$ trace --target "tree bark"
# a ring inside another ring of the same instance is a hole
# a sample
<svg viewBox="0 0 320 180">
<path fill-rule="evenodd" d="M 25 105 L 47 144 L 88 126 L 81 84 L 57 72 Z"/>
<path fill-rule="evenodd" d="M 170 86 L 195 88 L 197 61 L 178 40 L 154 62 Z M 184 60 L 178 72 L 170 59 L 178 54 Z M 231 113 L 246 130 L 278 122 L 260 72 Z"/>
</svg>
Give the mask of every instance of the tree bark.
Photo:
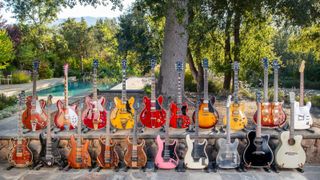
<svg viewBox="0 0 320 180">
<path fill-rule="evenodd" d="M 175 63 L 178 61 L 182 61 L 184 65 L 187 54 L 188 40 L 189 36 L 186 28 L 188 23 L 188 10 L 187 12 L 188 4 L 188 0 L 170 0 L 168 6 L 166 14 L 166 19 L 164 36 L 163 51 L 161 59 L 160 73 L 157 90 L 159 95 L 160 94 L 171 97 L 177 95 L 177 77 L 178 75 L 175 69 Z M 177 11 L 184 11 L 183 16 L 180 20 L 177 16 Z M 184 87 L 184 73 L 182 73 L 182 87 Z"/>
<path fill-rule="evenodd" d="M 228 9 L 226 22 L 225 33 L 226 38 L 225 41 L 224 53 L 225 65 L 226 69 L 224 75 L 224 82 L 223 87 L 224 89 L 229 91 L 230 89 L 230 85 L 232 73 L 231 68 L 232 61 L 231 56 L 231 51 L 230 38 L 230 34 L 231 18 L 233 13 L 232 11 Z"/>
<path fill-rule="evenodd" d="M 234 48 L 233 52 L 234 56 L 234 61 L 238 61 L 240 64 L 240 48 L 241 44 L 240 39 L 240 30 L 241 18 L 241 14 L 240 9 L 237 9 L 235 13 L 234 24 Z M 232 83 L 233 87 L 232 85 L 232 91 L 234 88 L 234 83 Z"/>
</svg>

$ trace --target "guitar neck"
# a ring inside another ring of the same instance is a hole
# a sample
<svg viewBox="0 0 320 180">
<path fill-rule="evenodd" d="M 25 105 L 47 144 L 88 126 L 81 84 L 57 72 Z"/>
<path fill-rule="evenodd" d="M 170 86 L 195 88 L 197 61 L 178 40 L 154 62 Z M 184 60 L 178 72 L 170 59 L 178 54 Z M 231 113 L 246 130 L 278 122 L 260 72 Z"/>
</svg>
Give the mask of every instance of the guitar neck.
<svg viewBox="0 0 320 180">
<path fill-rule="evenodd" d="M 152 108 L 155 104 L 156 103 L 152 103 L 156 101 L 156 93 L 155 95 L 156 88 L 156 84 L 155 80 L 156 81 L 154 69 L 152 69 L 151 85 L 151 110 Z"/>
<path fill-rule="evenodd" d="M 32 99 L 33 101 L 36 100 L 36 91 L 37 83 L 36 85 L 37 71 L 35 70 L 33 70 L 33 84 Z"/>
<path fill-rule="evenodd" d="M 264 102 L 268 102 L 268 69 L 264 68 Z"/>
<path fill-rule="evenodd" d="M 81 133 L 82 126 L 81 128 L 82 124 L 81 120 L 82 116 L 81 111 L 82 108 L 78 108 L 78 112 L 79 116 L 78 125 L 77 123 L 78 127 L 77 132 L 78 136 L 77 141 L 77 146 L 80 147 L 81 147 L 81 143 L 82 131 Z"/>
<path fill-rule="evenodd" d="M 122 85 L 122 103 L 125 104 L 127 100 L 126 91 L 126 72 L 123 68 L 123 72 Z"/>
<path fill-rule="evenodd" d="M 137 124 L 136 126 L 137 122 L 137 119 L 136 121 L 138 112 L 135 112 L 134 115 L 134 120 L 133 135 L 132 142 L 135 147 L 137 144 L 137 135 L 138 137 L 137 132 Z"/>
<path fill-rule="evenodd" d="M 178 112 L 180 115 L 181 111 L 182 99 L 182 95 L 181 80 L 181 73 L 178 73 L 178 92 L 177 96 L 178 94 L 177 99 Z"/>
<path fill-rule="evenodd" d="M 169 143 L 169 128 L 170 122 L 171 121 L 167 120 L 165 126 L 165 145 L 168 145 Z M 166 119 L 170 118 L 171 114 L 170 116 L 170 112 L 166 112 Z"/>
<path fill-rule="evenodd" d="M 207 102 L 208 102 L 209 99 L 208 94 L 208 78 L 207 77 L 208 71 L 206 68 L 204 71 L 204 101 Z"/>
<path fill-rule="evenodd" d="M 21 139 L 23 135 L 22 128 L 23 127 L 22 124 L 22 119 L 23 121 L 22 116 L 22 112 L 21 114 L 23 107 L 22 109 L 22 104 L 24 103 L 20 103 L 19 106 L 19 110 L 18 111 L 19 113 L 18 114 L 20 118 L 20 120 L 18 120 L 18 125 L 17 123 L 18 127 L 18 139 Z"/>
<path fill-rule="evenodd" d="M 46 153 L 47 155 L 51 155 L 51 142 L 52 144 L 51 139 L 51 114 L 47 111 L 48 118 L 47 127 L 47 132 L 46 147 Z"/>
<path fill-rule="evenodd" d="M 230 130 L 231 132 L 230 127 L 230 107 L 227 107 L 226 109 L 227 123 L 227 128 L 226 126 L 227 130 L 227 143 L 230 144 L 231 143 Z"/>
<path fill-rule="evenodd" d="M 300 72 L 300 95 L 299 104 L 300 106 L 304 106 L 304 72 Z"/>
<path fill-rule="evenodd" d="M 239 101 L 238 97 L 239 83 L 238 76 L 238 72 L 236 69 L 234 72 L 234 94 L 233 92 L 234 102 L 237 104 Z"/>
<path fill-rule="evenodd" d="M 257 138 L 261 138 L 261 103 L 259 102 L 256 104 L 258 105 L 257 118 L 257 123 L 256 132 L 256 136 Z"/>
<path fill-rule="evenodd" d="M 276 67 L 274 70 L 274 102 L 278 102 L 278 70 Z"/>
<path fill-rule="evenodd" d="M 65 87 L 64 92 L 64 96 L 65 104 L 64 102 L 64 107 L 66 110 L 69 104 L 68 101 L 68 75 L 66 72 L 65 77 L 65 82 L 64 87 Z"/>
<path fill-rule="evenodd" d="M 291 140 L 294 136 L 294 114 L 295 116 L 294 108 L 295 110 L 294 106 L 294 102 L 291 102 L 290 107 L 290 120 L 289 133 L 290 135 L 289 136 Z"/>
<path fill-rule="evenodd" d="M 97 101 L 98 98 L 97 93 L 97 72 L 96 68 L 94 68 L 93 73 L 93 100 L 96 101 Z"/>
<path fill-rule="evenodd" d="M 106 135 L 105 142 L 106 140 L 105 144 L 108 146 L 110 146 L 110 113 L 111 113 L 109 109 L 107 113 L 107 118 L 106 131 Z"/>
</svg>

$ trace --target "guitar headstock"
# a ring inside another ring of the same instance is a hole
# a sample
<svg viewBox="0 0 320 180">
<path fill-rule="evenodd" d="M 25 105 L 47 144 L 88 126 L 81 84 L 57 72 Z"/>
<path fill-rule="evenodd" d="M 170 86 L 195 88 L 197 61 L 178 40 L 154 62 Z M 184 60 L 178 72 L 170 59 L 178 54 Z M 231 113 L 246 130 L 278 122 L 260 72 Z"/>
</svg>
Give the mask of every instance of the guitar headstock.
<svg viewBox="0 0 320 180">
<path fill-rule="evenodd" d="M 63 68 L 64 68 L 64 74 L 68 74 L 69 66 L 68 64 L 65 64 Z"/>
<path fill-rule="evenodd" d="M 128 60 L 124 59 L 122 61 L 122 70 L 126 70 L 127 66 L 127 61 Z"/>
<path fill-rule="evenodd" d="M 279 69 L 280 65 L 279 65 L 277 60 L 275 60 L 277 59 L 273 60 L 272 65 L 274 70 L 275 69 Z"/>
<path fill-rule="evenodd" d="M 19 106 L 23 106 L 24 103 L 25 105 L 25 91 L 21 91 L 21 93 L 19 93 L 18 98 L 18 102 Z"/>
<path fill-rule="evenodd" d="M 153 58 L 150 60 L 151 68 L 152 69 L 154 69 L 156 65 L 156 60 L 157 59 Z"/>
<path fill-rule="evenodd" d="M 268 69 L 268 59 L 266 57 L 262 59 L 264 67 L 264 69 Z"/>
<path fill-rule="evenodd" d="M 233 64 L 233 70 L 235 71 L 239 71 L 239 62 L 237 61 L 236 60 Z"/>
<path fill-rule="evenodd" d="M 300 73 L 303 73 L 305 68 L 305 60 L 303 60 L 300 65 L 299 70 Z"/>
<path fill-rule="evenodd" d="M 40 62 L 37 58 L 37 60 L 34 60 L 33 63 L 33 67 L 34 71 L 38 71 Z"/>
<path fill-rule="evenodd" d="M 257 103 L 260 103 L 261 101 L 261 95 L 262 97 L 261 92 L 257 91 L 256 94 L 256 99 Z"/>
<path fill-rule="evenodd" d="M 291 105 L 293 102 L 294 104 L 295 98 L 295 93 L 293 92 L 289 92 L 289 97 Z"/>
<path fill-rule="evenodd" d="M 227 102 L 226 107 L 229 108 L 231 104 L 232 95 L 229 95 L 227 99 Z"/>
<path fill-rule="evenodd" d="M 96 70 L 98 67 L 99 63 L 98 59 L 94 59 L 93 62 L 93 66 Z"/>
<path fill-rule="evenodd" d="M 177 61 L 176 64 L 176 71 L 180 73 L 183 71 L 183 65 L 182 61 Z"/>
<path fill-rule="evenodd" d="M 208 67 L 208 60 L 209 59 L 205 58 L 204 57 L 202 65 L 204 69 L 206 69 L 207 71 Z"/>
</svg>

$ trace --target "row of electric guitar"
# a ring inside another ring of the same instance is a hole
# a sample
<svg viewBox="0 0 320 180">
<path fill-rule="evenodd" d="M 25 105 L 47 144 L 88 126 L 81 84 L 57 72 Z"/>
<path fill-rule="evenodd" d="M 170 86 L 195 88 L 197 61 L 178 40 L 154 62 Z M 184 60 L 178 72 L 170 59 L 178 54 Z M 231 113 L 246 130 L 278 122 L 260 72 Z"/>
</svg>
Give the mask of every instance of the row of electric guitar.
<svg viewBox="0 0 320 180">
<path fill-rule="evenodd" d="M 290 117 L 290 130 L 282 132 L 279 138 L 280 142 L 274 153 L 269 146 L 269 135 L 261 133 L 262 111 L 261 95 L 257 92 L 257 125 L 255 129 L 247 133 L 247 144 L 244 152 L 241 157 L 238 152 L 238 139 L 231 140 L 231 96 L 229 96 L 226 105 L 226 111 L 227 133 L 226 138 L 221 138 L 217 140 L 216 144 L 219 150 L 215 162 L 216 166 L 223 169 L 238 168 L 242 162 L 246 168 L 254 167 L 269 168 L 275 163 L 281 168 L 295 168 L 302 169 L 306 160 L 306 155 L 301 145 L 302 135 L 294 135 L 294 102 L 295 96 L 293 92 L 290 95 L 291 112 Z M 81 129 L 81 120 L 78 121 L 77 133 L 70 136 L 69 144 L 71 148 L 66 159 L 60 154 L 59 145 L 59 139 L 51 134 L 51 115 L 47 120 L 46 132 L 40 133 L 41 150 L 37 160 L 33 160 L 33 155 L 28 146 L 29 140 L 23 137 L 21 120 L 18 123 L 18 134 L 17 138 L 12 140 L 12 148 L 8 156 L 9 163 L 14 167 L 25 167 L 33 165 L 34 168 L 39 169 L 44 166 L 52 166 L 56 165 L 63 169 L 67 170 L 71 168 L 77 169 L 82 168 L 93 168 L 93 162 L 96 162 L 97 169 L 106 168 L 118 168 L 120 159 L 115 148 L 116 142 L 112 141 L 113 135 L 110 133 L 111 107 L 110 102 L 106 108 L 108 113 L 106 127 L 106 133 L 99 138 L 100 142 L 101 150 L 96 159 L 92 159 L 89 153 L 89 139 L 85 140 L 82 136 Z M 177 153 L 178 140 L 170 140 L 169 133 L 169 127 L 170 121 L 166 121 L 164 140 L 158 135 L 156 139 L 157 147 L 157 152 L 155 158 L 151 160 L 147 158 L 145 151 L 145 143 L 144 139 L 139 139 L 137 129 L 137 115 L 135 115 L 133 132 L 126 140 L 126 148 L 124 152 L 123 161 L 127 168 L 142 168 L 146 166 L 147 161 L 153 162 L 156 167 L 160 169 L 173 169 L 183 162 L 184 166 L 190 169 L 202 169 L 207 168 L 210 164 L 206 148 L 208 144 L 208 140 L 199 138 L 199 121 L 198 112 L 200 108 L 200 97 L 196 107 L 195 120 L 195 133 L 191 139 L 190 134 L 186 135 L 187 151 L 184 158 L 180 159 Z M 24 96 L 22 92 L 19 98 L 20 108 L 24 102 Z M 138 112 L 140 111 L 139 102 L 133 108 Z M 84 115 L 78 110 L 80 117 Z"/>
</svg>

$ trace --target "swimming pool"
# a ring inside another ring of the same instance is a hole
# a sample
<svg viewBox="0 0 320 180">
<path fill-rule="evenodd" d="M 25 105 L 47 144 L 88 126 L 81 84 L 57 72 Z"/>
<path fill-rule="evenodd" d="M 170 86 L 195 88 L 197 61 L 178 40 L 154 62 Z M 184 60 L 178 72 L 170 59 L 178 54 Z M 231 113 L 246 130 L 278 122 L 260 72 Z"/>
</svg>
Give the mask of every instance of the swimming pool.
<svg viewBox="0 0 320 180">
<path fill-rule="evenodd" d="M 90 93 L 92 92 L 92 83 L 90 82 L 77 81 L 73 82 L 70 82 L 68 83 L 69 87 L 69 96 L 73 96 L 85 93 L 87 92 Z M 55 97 L 56 96 L 64 96 L 64 84 L 56 86 L 50 88 L 38 91 L 37 90 L 37 95 L 40 96 L 46 96 L 51 95 Z M 112 86 L 109 84 L 98 84 L 98 89 L 101 90 L 109 90 Z"/>
</svg>

